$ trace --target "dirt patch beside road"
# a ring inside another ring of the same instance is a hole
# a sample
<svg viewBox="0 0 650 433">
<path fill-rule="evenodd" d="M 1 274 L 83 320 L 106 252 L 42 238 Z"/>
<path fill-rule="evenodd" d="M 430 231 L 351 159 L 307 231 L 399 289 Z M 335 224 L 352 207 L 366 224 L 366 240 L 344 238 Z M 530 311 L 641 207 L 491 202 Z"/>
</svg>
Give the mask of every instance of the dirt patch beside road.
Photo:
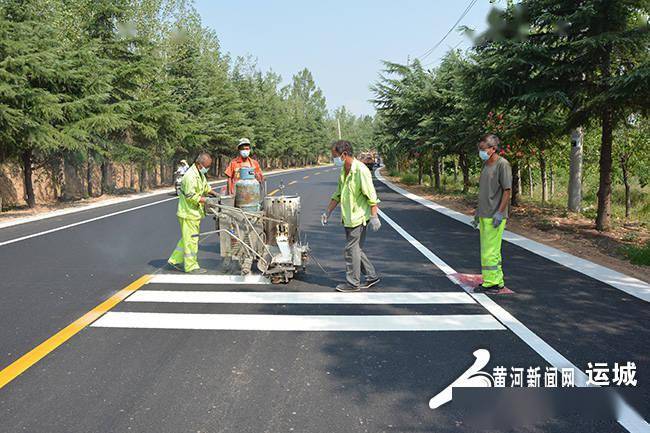
<svg viewBox="0 0 650 433">
<path fill-rule="evenodd" d="M 527 204 L 512 209 L 507 225 L 508 230 L 547 245 L 647 282 L 650 282 L 650 269 L 646 266 L 638 266 L 630 263 L 620 250 L 632 245 L 641 246 L 650 239 L 650 231 L 636 223 L 615 228 L 608 232 L 600 232 L 595 229 L 594 222 L 579 215 L 563 212 L 556 209 Z M 402 184 L 397 177 L 383 176 L 402 188 L 446 207 L 468 215 L 473 215 L 477 201 L 458 195 L 433 193 L 429 187 Z"/>
</svg>

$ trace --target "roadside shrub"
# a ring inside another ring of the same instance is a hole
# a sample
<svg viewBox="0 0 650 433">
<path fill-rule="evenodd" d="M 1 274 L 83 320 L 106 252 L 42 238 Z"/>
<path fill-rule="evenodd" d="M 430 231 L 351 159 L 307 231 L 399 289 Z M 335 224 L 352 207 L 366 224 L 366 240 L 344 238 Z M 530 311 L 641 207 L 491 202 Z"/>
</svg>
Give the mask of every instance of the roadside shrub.
<svg viewBox="0 0 650 433">
<path fill-rule="evenodd" d="M 400 176 L 400 181 L 405 184 L 408 185 L 413 185 L 417 184 L 418 178 L 416 174 L 410 173 L 405 173 Z"/>
<path fill-rule="evenodd" d="M 589 219 L 595 220 L 597 213 L 597 209 L 594 207 L 590 206 L 584 209 L 583 208 L 582 215 L 585 217 Z"/>
<path fill-rule="evenodd" d="M 624 248 L 624 252 L 626 256 L 627 256 L 631 263 L 638 265 L 650 266 L 650 240 L 643 246 L 631 246 Z"/>
<path fill-rule="evenodd" d="M 638 205 L 646 203 L 648 199 L 646 194 L 643 190 L 632 187 L 630 191 L 630 196 L 632 207 L 637 207 Z M 621 206 L 625 207 L 625 200 L 624 187 L 620 186 L 614 190 L 612 196 L 612 203 Z"/>
<path fill-rule="evenodd" d="M 547 231 L 551 230 L 556 227 L 557 227 L 558 224 L 552 220 L 545 218 L 539 221 L 536 225 L 540 230 Z"/>
<path fill-rule="evenodd" d="M 631 242 L 636 241 L 639 237 L 638 233 L 634 232 L 628 232 L 623 235 L 621 239 L 626 242 Z"/>
<path fill-rule="evenodd" d="M 650 200 L 649 200 L 638 210 L 638 214 L 641 222 L 643 226 L 648 226 L 648 221 L 650 221 Z"/>
</svg>

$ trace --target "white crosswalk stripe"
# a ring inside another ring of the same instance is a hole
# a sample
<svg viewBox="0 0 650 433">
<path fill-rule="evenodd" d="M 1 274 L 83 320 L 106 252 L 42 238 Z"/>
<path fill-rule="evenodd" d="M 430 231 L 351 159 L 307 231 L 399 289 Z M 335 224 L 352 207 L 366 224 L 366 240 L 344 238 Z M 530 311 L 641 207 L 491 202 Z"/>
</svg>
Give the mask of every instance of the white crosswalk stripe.
<svg viewBox="0 0 650 433">
<path fill-rule="evenodd" d="M 270 280 L 262 275 L 249 275 L 245 276 L 235 275 L 206 275 L 166 274 L 154 274 L 150 282 L 150 283 L 169 284 L 183 284 L 187 285 L 198 284 L 206 284 L 215 285 L 226 284 L 230 285 L 235 284 L 270 284 Z"/>
<path fill-rule="evenodd" d="M 97 328 L 178 329 L 195 330 L 291 331 L 484 331 L 505 330 L 504 326 L 487 311 L 482 314 L 360 314 L 356 315 L 328 314 L 299 315 L 293 314 L 241 314 L 157 312 L 149 308 L 149 312 L 127 311 L 109 311 L 90 326 Z M 365 292 L 349 293 L 327 292 L 247 291 L 232 290 L 232 286 L 242 284 L 269 284 L 268 280 L 258 275 L 245 276 L 211 275 L 155 274 L 148 284 L 183 285 L 183 289 L 211 285 L 214 290 L 156 290 L 144 288 L 135 292 L 125 300 L 130 309 L 138 310 L 137 305 L 150 304 L 182 305 L 193 304 L 239 304 L 244 306 L 267 305 L 344 305 L 361 306 L 384 305 L 478 305 L 470 295 L 463 291 L 447 292 Z M 327 306 L 318 310 L 327 313 Z"/>
<path fill-rule="evenodd" d="M 466 292 L 407 292 L 371 293 L 307 292 L 244 292 L 222 291 L 180 291 L 140 290 L 128 298 L 127 302 L 193 303 L 217 303 L 234 304 L 238 303 L 271 304 L 406 304 L 475 304 L 476 302 Z"/>
<path fill-rule="evenodd" d="M 490 315 L 351 315 L 295 315 L 213 314 L 109 312 L 92 325 L 94 327 L 123 328 L 170 329 L 235 330 L 279 331 L 462 331 L 485 330 L 504 330 L 503 326 Z"/>
</svg>

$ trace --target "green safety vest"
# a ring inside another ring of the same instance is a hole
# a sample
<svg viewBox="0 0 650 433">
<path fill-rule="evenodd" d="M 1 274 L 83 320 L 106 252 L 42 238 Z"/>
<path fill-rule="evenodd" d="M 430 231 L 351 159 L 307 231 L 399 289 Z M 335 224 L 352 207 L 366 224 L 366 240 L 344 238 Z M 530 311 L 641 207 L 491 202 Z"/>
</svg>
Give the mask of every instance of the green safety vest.
<svg viewBox="0 0 650 433">
<path fill-rule="evenodd" d="M 206 177 L 200 172 L 194 163 L 186 172 L 182 178 L 181 187 L 181 191 L 178 202 L 177 217 L 186 219 L 199 220 L 205 216 L 204 206 L 200 202 L 201 197 L 207 195 L 211 190 Z"/>
</svg>

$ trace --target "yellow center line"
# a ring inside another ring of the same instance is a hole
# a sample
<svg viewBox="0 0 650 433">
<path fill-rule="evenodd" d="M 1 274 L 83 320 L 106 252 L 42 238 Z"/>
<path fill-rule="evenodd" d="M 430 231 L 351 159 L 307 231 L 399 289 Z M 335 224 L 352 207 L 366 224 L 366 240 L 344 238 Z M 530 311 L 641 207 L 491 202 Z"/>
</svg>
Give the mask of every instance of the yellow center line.
<svg viewBox="0 0 650 433">
<path fill-rule="evenodd" d="M 104 301 L 88 312 L 40 344 L 0 371 L 0 389 L 57 348 L 83 329 L 98 319 L 103 315 L 144 285 L 150 281 L 152 275 L 144 275 Z"/>
<path fill-rule="evenodd" d="M 308 175 L 306 176 L 304 176 L 303 179 L 305 179 L 305 180 L 309 178 L 311 176 Z"/>
<path fill-rule="evenodd" d="M 294 180 L 294 181 L 289 182 L 288 185 L 292 185 L 297 183 L 298 182 Z"/>
<path fill-rule="evenodd" d="M 279 190 L 280 189 L 276 189 L 272 191 L 267 194 L 268 196 L 272 196 L 278 192 Z"/>
</svg>

